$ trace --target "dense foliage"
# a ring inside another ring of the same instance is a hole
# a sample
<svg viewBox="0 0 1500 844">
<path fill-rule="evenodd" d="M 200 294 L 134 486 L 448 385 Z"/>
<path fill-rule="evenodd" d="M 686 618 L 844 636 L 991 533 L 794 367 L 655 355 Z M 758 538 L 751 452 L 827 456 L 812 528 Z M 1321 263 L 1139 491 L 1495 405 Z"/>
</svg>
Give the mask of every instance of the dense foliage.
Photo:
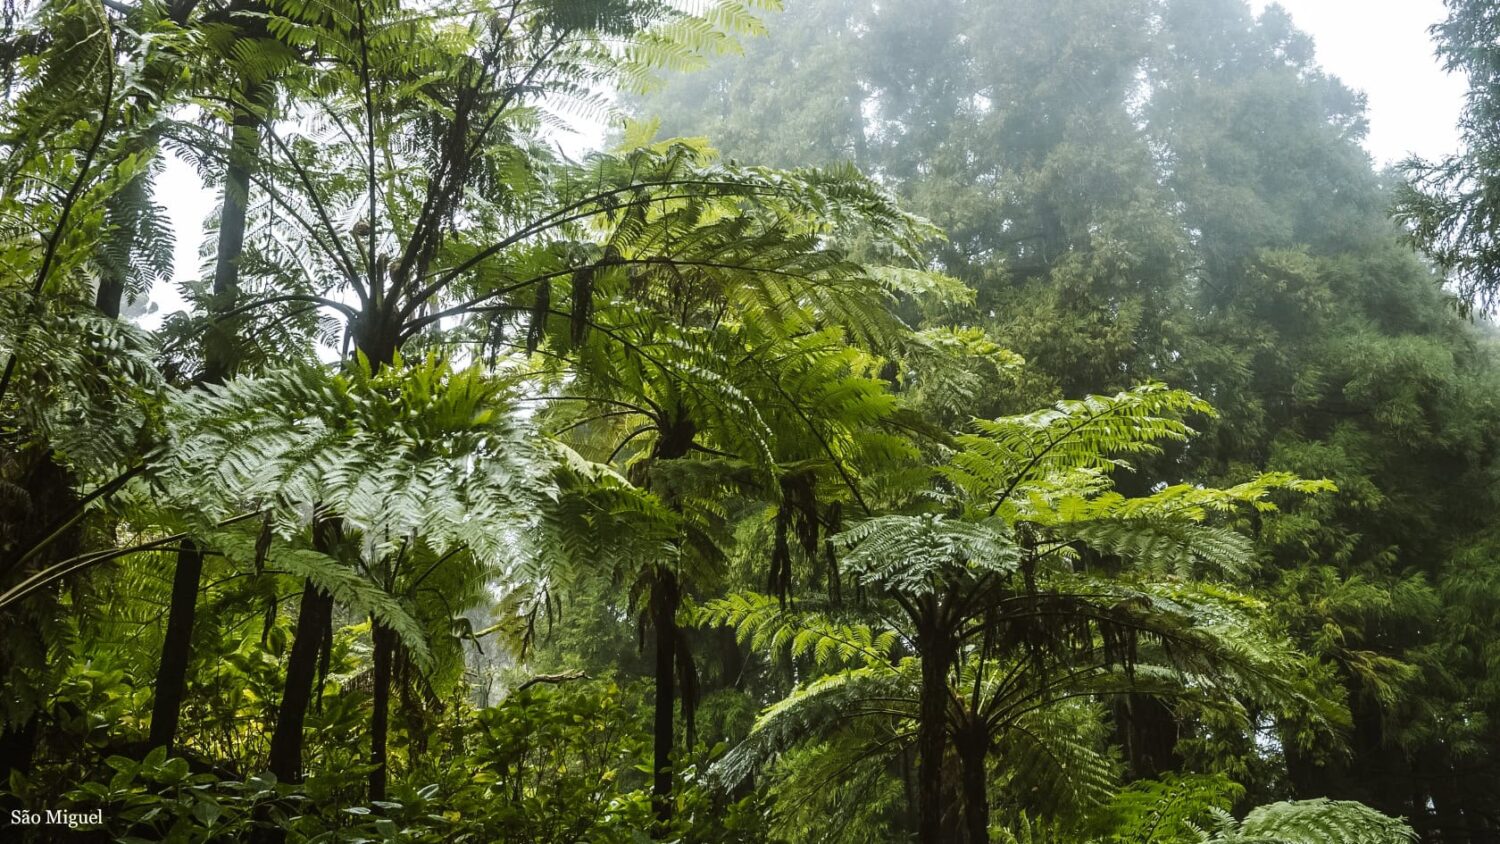
<svg viewBox="0 0 1500 844">
<path fill-rule="evenodd" d="M 678 842 L 1482 842 L 1500 834 L 1494 537 L 1497 374 L 1486 335 L 1443 290 L 1482 298 L 1493 260 L 1446 190 L 1483 183 L 1482 151 L 1394 190 L 1360 150 L 1364 103 L 1314 63 L 1311 44 L 1276 6 L 1254 17 L 1241 0 L 855 0 L 654 2 L 650 0 L 42 0 L 5 7 L 0 151 L 0 824 L 8 840 Z M 199 273 L 173 273 L 161 175 L 168 154 L 192 164 L 221 197 Z M 1480 61 L 1488 3 L 1458 3 L 1444 37 L 1456 65 Z M 572 159 L 552 143 L 579 115 L 621 117 L 608 150 Z M 146 332 L 131 317 L 151 290 L 181 276 L 187 308 Z"/>
<path fill-rule="evenodd" d="M 776 162 L 856 159 L 951 234 L 938 265 L 977 290 L 976 309 L 935 314 L 928 322 L 979 325 L 1030 364 L 1015 390 L 990 392 L 992 411 L 1155 379 L 1194 390 L 1221 411 L 1200 440 L 1126 482 L 1144 490 L 1161 475 L 1221 483 L 1255 467 L 1332 480 L 1340 491 L 1253 525 L 1261 546 L 1254 581 L 1288 631 L 1346 695 L 1353 721 L 1342 742 L 1328 744 L 1292 720 L 1264 719 L 1259 740 L 1182 728 L 1192 716 L 1146 704 L 1115 715 L 1133 776 L 1180 770 L 1222 770 L 1261 800 L 1278 795 L 1364 800 L 1444 840 L 1488 840 L 1495 823 L 1494 699 L 1489 695 L 1495 574 L 1492 556 L 1494 370 L 1484 330 L 1467 326 L 1385 216 L 1394 195 L 1357 145 L 1364 130 L 1361 98 L 1318 70 L 1310 43 L 1275 6 L 1256 18 L 1240 2 L 1217 2 L 947 3 L 937 15 L 925 4 L 816 3 L 790 9 L 746 57 L 683 79 L 652 101 L 668 132 L 703 132 L 731 155 Z M 1450 50 L 1455 62 L 1484 63 L 1472 44 L 1490 43 L 1474 21 L 1495 19 L 1493 4 L 1473 2 L 1445 29 L 1473 36 Z M 1473 132 L 1491 130 L 1482 95 L 1474 101 Z"/>
</svg>

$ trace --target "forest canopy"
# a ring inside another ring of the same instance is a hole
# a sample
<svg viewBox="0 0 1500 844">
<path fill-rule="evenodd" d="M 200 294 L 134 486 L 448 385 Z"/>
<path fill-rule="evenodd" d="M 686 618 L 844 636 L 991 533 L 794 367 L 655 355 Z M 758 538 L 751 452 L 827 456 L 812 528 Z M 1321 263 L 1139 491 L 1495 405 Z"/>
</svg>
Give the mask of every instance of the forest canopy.
<svg viewBox="0 0 1500 844">
<path fill-rule="evenodd" d="M 1095 844 L 1479 844 L 1500 839 L 1499 380 L 1491 315 L 1499 277 L 1494 3 L 1450 0 L 1436 49 L 1472 82 L 1458 154 L 1377 172 L 1364 149 L 1366 99 L 1323 70 L 1285 10 L 1227 0 L 383 0 L 29 0 L 0 13 L 0 838 L 30 841 L 300 841 Z M 174 230 L 172 168 L 186 163 L 217 198 L 204 232 Z M 601 149 L 573 155 L 558 142 L 571 129 L 610 125 Z M 173 244 L 203 235 L 199 266 L 172 267 Z M 185 305 L 154 322 L 140 314 L 173 287 Z"/>
</svg>

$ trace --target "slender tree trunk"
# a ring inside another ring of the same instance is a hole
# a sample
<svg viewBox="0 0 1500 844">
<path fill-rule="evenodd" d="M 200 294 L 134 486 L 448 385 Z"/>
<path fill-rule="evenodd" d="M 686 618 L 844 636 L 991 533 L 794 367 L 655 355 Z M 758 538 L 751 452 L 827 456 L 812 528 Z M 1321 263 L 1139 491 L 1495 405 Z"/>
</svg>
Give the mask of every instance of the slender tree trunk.
<svg viewBox="0 0 1500 844">
<path fill-rule="evenodd" d="M 687 655 L 678 653 L 684 647 L 677 624 L 676 616 L 681 594 L 681 585 L 675 571 L 661 565 L 653 576 L 649 609 L 656 642 L 655 667 L 655 692 L 653 730 L 653 805 L 657 821 L 654 836 L 664 836 L 674 812 L 672 754 L 675 741 L 676 675 L 678 662 Z M 690 420 L 678 417 L 662 426 L 662 432 L 653 450 L 651 462 L 680 459 L 690 451 L 697 430 Z M 680 504 L 669 490 L 664 493 L 670 507 L 680 513 Z M 650 477 L 647 473 L 639 482 L 650 488 Z"/>
<path fill-rule="evenodd" d="M 902 783 L 904 818 L 904 827 L 908 830 L 916 829 L 919 825 L 919 813 L 917 797 L 915 791 L 913 771 L 913 756 L 909 747 L 901 751 L 900 762 L 900 772 Z"/>
<path fill-rule="evenodd" d="M 297 782 L 301 780 L 301 763 L 305 717 L 312 699 L 324 630 L 331 621 L 332 597 L 318 588 L 308 580 L 304 586 L 292 648 L 287 662 L 286 683 L 271 743 L 269 769 L 280 781 Z"/>
<path fill-rule="evenodd" d="M 919 636 L 918 644 L 921 660 L 921 682 L 917 740 L 918 750 L 918 844 L 951 844 L 943 840 L 944 790 L 943 768 L 946 748 L 946 712 L 948 696 L 947 671 L 951 649 L 948 638 L 940 633 L 932 632 Z"/>
<path fill-rule="evenodd" d="M 118 319 L 122 311 L 123 300 L 126 287 L 130 251 L 126 250 L 123 256 L 117 252 L 112 257 L 107 251 L 101 264 L 101 275 L 95 297 L 95 307 L 100 314 L 110 319 Z M 143 171 L 135 176 L 107 201 L 107 219 L 111 220 L 122 214 L 129 217 L 128 209 L 146 204 L 151 198 L 148 189 L 150 181 L 149 171 Z M 133 231 L 122 225 L 114 238 L 136 238 L 140 231 Z M 149 147 L 143 143 L 137 152 L 145 152 Z M 125 258 L 118 261 L 111 258 Z M 153 150 L 152 155 L 160 155 Z"/>
<path fill-rule="evenodd" d="M 118 319 L 122 310 L 124 287 L 124 280 L 118 276 L 112 273 L 102 278 L 96 293 L 96 308 L 102 315 L 111 319 Z"/>
<path fill-rule="evenodd" d="M 744 689 L 746 684 L 745 669 L 745 653 L 734 631 L 727 627 L 719 630 L 717 635 L 719 647 L 720 678 L 719 683 L 722 688 Z"/>
<path fill-rule="evenodd" d="M 868 172 L 870 167 L 866 129 L 865 104 L 865 94 L 859 83 L 855 82 L 851 87 L 849 97 L 851 116 L 850 127 L 851 139 L 853 143 L 854 164 L 862 171 Z"/>
<path fill-rule="evenodd" d="M 981 725 L 967 731 L 958 749 L 960 764 L 965 825 L 969 844 L 989 844 L 989 811 L 986 762 L 988 753 L 988 737 Z"/>
<path fill-rule="evenodd" d="M 271 741 L 268 769 L 279 782 L 300 782 L 305 718 L 314 693 L 313 686 L 317 676 L 319 653 L 322 649 L 326 630 L 331 623 L 332 597 L 318 589 L 310 580 L 305 582 L 291 651 L 287 660 L 286 681 Z M 257 811 L 257 824 L 251 837 L 252 844 L 282 844 L 286 837 L 285 829 L 275 826 L 265 807 Z"/>
<path fill-rule="evenodd" d="M 369 797 L 371 801 L 385 801 L 387 792 L 388 770 L 387 750 L 390 694 L 392 680 L 392 666 L 396 643 L 395 631 L 377 621 L 372 621 L 373 656 L 373 714 L 371 726 L 371 762 L 373 766 L 369 780 Z"/>
<path fill-rule="evenodd" d="M 149 746 L 171 748 L 175 742 L 185 690 L 197 598 L 200 589 L 203 560 L 202 550 L 190 541 L 179 546 L 166 631 L 156 680 Z M 239 287 L 239 263 L 243 249 L 251 175 L 258 146 L 260 117 L 243 103 L 235 112 L 229 161 L 227 165 L 218 236 L 211 314 L 226 314 L 235 306 L 233 301 Z M 216 324 L 210 331 L 204 350 L 205 364 L 202 382 L 218 385 L 231 373 L 236 355 L 224 332 L 228 327 Z M 266 95 L 266 85 L 250 82 L 241 92 L 247 103 L 258 102 Z"/>
<path fill-rule="evenodd" d="M 166 747 L 170 752 L 175 740 L 184 696 L 195 614 L 204 556 L 200 548 L 190 540 L 181 544 L 178 554 L 160 663 L 158 669 L 148 743 L 151 748 Z"/>
<path fill-rule="evenodd" d="M 673 817 L 673 786 L 672 753 L 675 735 L 674 721 L 676 698 L 675 672 L 679 632 L 676 623 L 676 614 L 679 601 L 679 586 L 675 573 L 664 568 L 657 573 L 651 597 L 651 616 L 656 638 L 654 721 L 653 726 L 653 803 L 660 834 Z"/>
<path fill-rule="evenodd" d="M 230 312 L 236 305 L 235 300 L 239 291 L 239 273 L 246 230 L 251 181 L 259 152 L 262 117 L 256 111 L 268 97 L 269 85 L 259 82 L 247 82 L 240 91 L 241 102 L 236 103 L 231 130 L 232 134 L 220 216 L 210 311 L 215 315 Z M 209 341 L 205 350 L 205 369 L 203 381 L 212 384 L 220 383 L 229 373 L 237 357 L 227 336 L 228 326 L 217 323 L 209 331 Z"/>
</svg>

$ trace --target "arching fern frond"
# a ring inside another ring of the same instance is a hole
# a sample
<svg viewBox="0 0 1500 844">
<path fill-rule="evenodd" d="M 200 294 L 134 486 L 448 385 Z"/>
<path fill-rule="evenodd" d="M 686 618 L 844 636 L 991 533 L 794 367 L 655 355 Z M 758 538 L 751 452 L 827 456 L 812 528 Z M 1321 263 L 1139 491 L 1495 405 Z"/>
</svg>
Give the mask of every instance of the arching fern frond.
<svg viewBox="0 0 1500 844">
<path fill-rule="evenodd" d="M 942 587 L 943 579 L 970 574 L 1013 572 L 1021 560 L 1021 551 L 1005 524 L 998 520 L 968 521 L 924 514 L 916 516 L 882 516 L 864 521 L 840 535 L 836 540 L 849 550 L 843 563 L 866 582 L 904 594 L 925 594 Z"/>
<path fill-rule="evenodd" d="M 1012 500 L 1056 488 L 1057 479 L 1071 477 L 1082 471 L 1103 472 L 1124 466 L 1128 456 L 1158 453 L 1162 442 L 1186 440 L 1193 432 L 1183 419 L 1190 414 L 1212 414 L 1211 406 L 1190 394 L 1157 385 L 1145 385 L 1119 394 L 1059 402 L 1054 408 L 1029 414 L 993 420 L 974 420 L 975 432 L 958 437 L 961 448 L 940 471 L 973 502 L 973 506 L 993 515 L 1011 516 Z"/>
<path fill-rule="evenodd" d="M 1207 844 L 1326 844 L 1331 841 L 1349 844 L 1408 844 L 1417 840 L 1415 832 L 1405 823 L 1357 802 L 1315 799 L 1268 804 L 1254 809 L 1239 823 L 1222 811 L 1212 828 L 1201 833 L 1201 840 Z"/>
<path fill-rule="evenodd" d="M 848 666 L 893 666 L 899 658 L 902 637 L 895 631 L 878 629 L 870 625 L 837 620 L 821 613 L 788 609 L 777 597 L 750 593 L 739 593 L 701 604 L 690 615 L 690 622 L 702 626 L 727 626 L 734 629 L 739 640 L 753 650 L 775 655 L 784 653 L 795 659 L 810 657 L 813 664 L 820 668 Z"/>
</svg>

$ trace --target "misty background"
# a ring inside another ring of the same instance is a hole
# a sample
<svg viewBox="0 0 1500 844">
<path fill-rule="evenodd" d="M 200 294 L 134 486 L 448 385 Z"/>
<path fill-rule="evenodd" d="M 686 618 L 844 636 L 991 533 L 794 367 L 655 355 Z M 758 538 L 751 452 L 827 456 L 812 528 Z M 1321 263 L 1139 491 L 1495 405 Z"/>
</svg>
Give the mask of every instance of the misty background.
<svg viewBox="0 0 1500 844">
<path fill-rule="evenodd" d="M 1457 123 L 1467 85 L 1462 76 L 1445 72 L 1435 55 L 1428 29 L 1446 15 L 1442 0 L 1285 0 L 1275 3 L 1252 0 L 1250 7 L 1258 13 L 1275 4 L 1288 11 L 1296 25 L 1315 40 L 1318 60 L 1325 70 L 1368 98 L 1369 131 L 1363 145 L 1378 167 L 1394 164 L 1411 155 L 1433 159 L 1458 151 Z M 215 212 L 219 193 L 204 184 L 192 167 L 169 153 L 157 198 L 166 207 L 177 237 L 174 253 L 174 278 L 176 283 L 198 277 L 205 221 Z M 580 120 L 572 132 L 556 133 L 555 142 L 574 158 L 602 145 L 607 129 L 603 122 Z M 184 301 L 173 284 L 153 288 L 149 313 L 141 319 L 147 327 L 156 327 L 165 314 L 184 308 Z M 770 16 L 769 27 L 777 27 L 777 16 Z M 788 7 L 800 0 L 787 0 Z"/>
</svg>

